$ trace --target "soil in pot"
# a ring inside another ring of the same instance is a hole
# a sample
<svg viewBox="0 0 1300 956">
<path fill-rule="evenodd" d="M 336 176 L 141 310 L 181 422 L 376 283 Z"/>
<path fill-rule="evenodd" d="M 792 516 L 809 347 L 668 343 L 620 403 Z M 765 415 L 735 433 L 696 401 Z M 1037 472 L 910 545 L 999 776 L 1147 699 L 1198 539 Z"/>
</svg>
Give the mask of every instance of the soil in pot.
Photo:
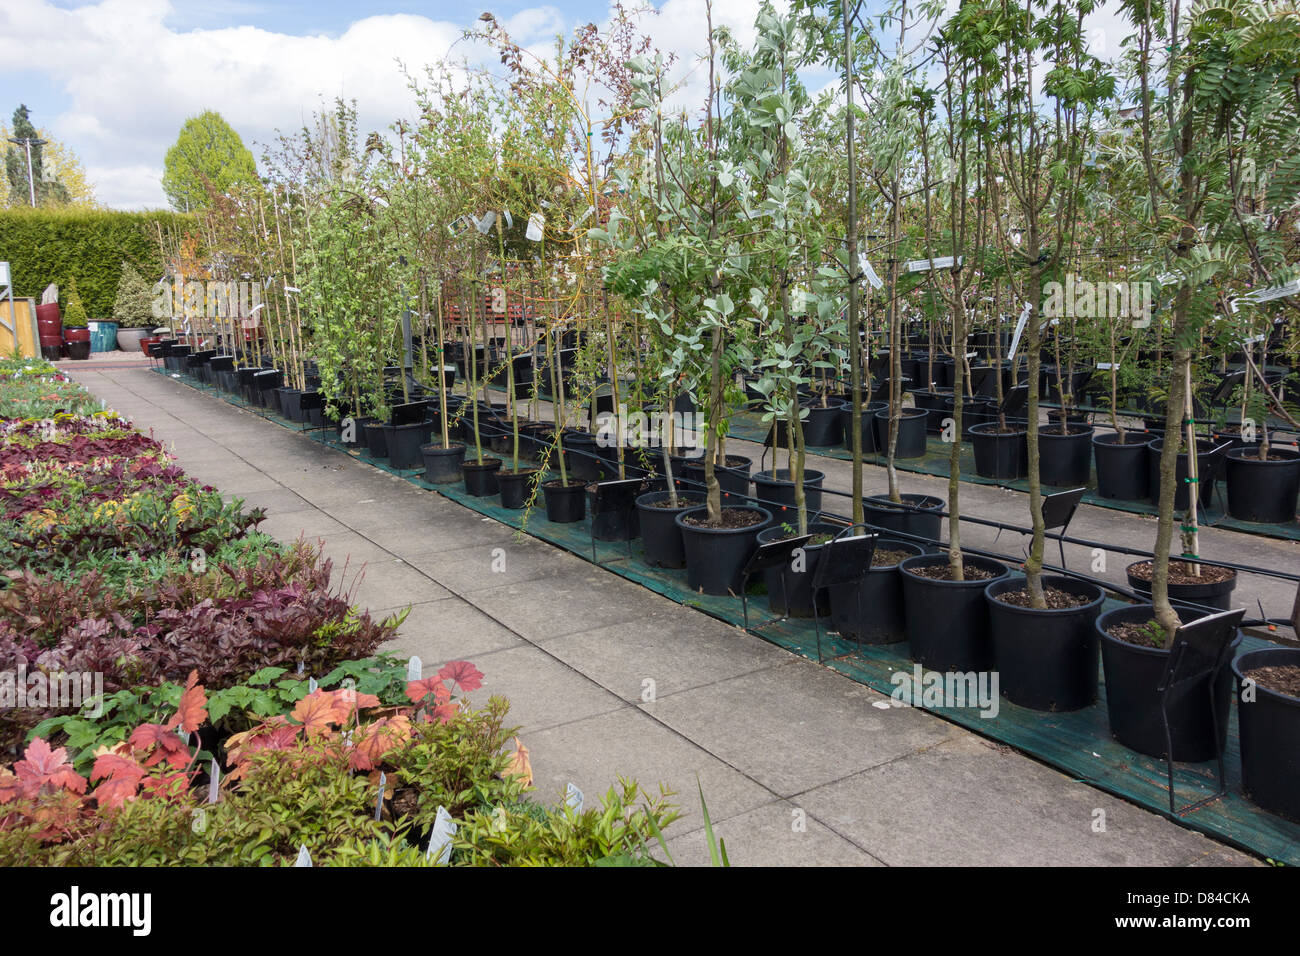
<svg viewBox="0 0 1300 956">
<path fill-rule="evenodd" d="M 503 463 L 500 459 L 483 457 L 481 465 L 477 460 L 463 462 L 461 467 L 467 493 L 477 497 L 488 497 L 497 495 L 500 491 L 498 475 Z"/>
<path fill-rule="evenodd" d="M 425 478 L 430 484 L 449 484 L 459 482 L 462 476 L 462 466 L 467 447 L 460 443 L 453 443 L 444 448 L 441 444 L 428 444 L 421 446 L 420 450 L 425 464 Z"/>
<path fill-rule="evenodd" d="M 517 471 L 502 469 L 498 474 L 498 480 L 502 505 L 505 509 L 514 510 L 521 510 L 526 507 L 529 499 L 533 493 L 534 483 L 533 479 L 540 473 L 535 469 L 521 469 Z"/>
<path fill-rule="evenodd" d="M 995 660 L 1002 696 L 1011 702 L 1035 710 L 1056 712 L 1077 710 L 1091 705 L 1097 697 L 1099 640 L 1094 624 L 1106 595 L 1098 585 L 1066 577 L 1049 575 L 1041 578 L 1048 609 L 1033 609 L 1024 581 L 1008 579 L 992 583 L 985 590 Z"/>
<path fill-rule="evenodd" d="M 742 572 L 757 546 L 757 535 L 772 519 L 771 512 L 758 506 L 722 508 L 720 523 L 710 523 L 706 507 L 679 513 L 675 519 L 682 533 L 687 569 L 687 582 L 691 590 L 707 594 L 739 596 L 742 585 Z"/>
<path fill-rule="evenodd" d="M 845 637 L 867 644 L 885 644 L 901 642 L 907 638 L 901 578 L 898 573 L 898 565 L 906 559 L 923 553 L 922 545 L 902 540 L 879 538 L 874 547 L 871 570 L 855 583 L 835 585 L 828 589 L 832 628 Z"/>
<path fill-rule="evenodd" d="M 639 496 L 636 501 L 643 547 L 644 560 L 653 567 L 680 569 L 687 567 L 681 531 L 676 522 L 676 516 L 685 511 L 694 509 L 705 503 L 705 494 L 695 492 L 678 492 L 675 506 L 668 491 L 656 491 Z"/>
<path fill-rule="evenodd" d="M 1199 576 L 1195 571 L 1196 566 L 1189 562 L 1174 560 L 1169 562 L 1169 596 L 1172 603 L 1180 603 L 1224 610 L 1230 609 L 1231 595 L 1236 583 L 1236 570 L 1203 564 L 1199 565 Z M 1129 585 L 1135 592 L 1150 596 L 1153 562 L 1146 560 L 1129 565 L 1126 572 Z"/>
<path fill-rule="evenodd" d="M 1258 446 L 1246 446 L 1226 452 L 1227 510 L 1233 518 L 1250 522 L 1287 523 L 1295 520 L 1297 509 L 1297 497 L 1300 493 L 1300 451 L 1271 447 L 1267 460 L 1261 461 L 1258 454 Z"/>
<path fill-rule="evenodd" d="M 1043 484 L 1057 486 L 1081 487 L 1086 485 L 1091 477 L 1092 439 L 1093 430 L 1091 426 L 1074 424 L 1063 426 L 1056 424 L 1041 428 L 1039 432 L 1039 462 L 1040 480 Z"/>
<path fill-rule="evenodd" d="M 808 618 L 829 615 L 829 596 L 825 588 L 815 595 L 812 586 L 813 577 L 825 551 L 825 547 L 843 527 L 821 522 L 810 522 L 807 529 L 812 538 L 802 547 L 802 554 L 783 566 L 765 569 L 763 573 L 768 595 L 768 605 L 774 613 L 796 618 Z M 761 545 L 796 537 L 796 533 L 784 526 L 768 527 L 758 534 L 757 541 Z M 794 560 L 799 561 L 799 570 L 795 570 Z"/>
<path fill-rule="evenodd" d="M 1112 736 L 1124 746 L 1157 759 L 1164 759 L 1168 749 L 1159 688 L 1170 656 L 1164 646 L 1166 637 L 1155 624 L 1150 605 L 1134 605 L 1107 611 L 1097 619 L 1106 689 L 1108 718 Z M 1215 722 L 1217 718 L 1220 747 L 1226 741 L 1231 694 L 1231 673 L 1224 666 L 1214 686 L 1214 714 L 1208 706 L 1211 696 L 1207 678 L 1170 697 L 1169 723 L 1175 761 L 1202 762 L 1215 757 Z M 1179 607 L 1179 618 L 1185 623 L 1204 616 L 1207 612 Z"/>
<path fill-rule="evenodd" d="M 926 668 L 937 671 L 987 671 L 993 666 L 993 650 L 989 627 L 989 615 L 984 593 L 986 585 L 1010 577 L 1010 570 L 999 562 L 975 556 L 963 556 L 964 581 L 951 581 L 947 554 L 923 554 L 905 560 L 898 566 L 903 588 L 906 630 L 912 658 Z"/>
<path fill-rule="evenodd" d="M 1244 693 L 1237 694 L 1243 790 L 1256 805 L 1293 821 L 1300 822 L 1300 691 L 1295 688 L 1295 675 L 1300 669 L 1300 648 L 1275 648 L 1245 653 L 1233 661 L 1232 669 L 1240 683 L 1247 679 L 1255 682 L 1253 700 L 1243 700 Z"/>
<path fill-rule="evenodd" d="M 1091 440 L 1096 464 L 1097 490 L 1101 497 L 1122 500 L 1140 501 L 1151 497 L 1148 469 L 1146 459 L 1150 436 L 1144 433 L 1125 434 L 1123 444 L 1119 440 L 1118 432 L 1092 436 Z"/>
<path fill-rule="evenodd" d="M 586 513 L 586 494 L 587 482 L 579 480 L 566 483 L 557 478 L 543 483 L 542 488 L 545 504 L 547 520 L 557 523 L 574 523 L 584 520 Z"/>
</svg>

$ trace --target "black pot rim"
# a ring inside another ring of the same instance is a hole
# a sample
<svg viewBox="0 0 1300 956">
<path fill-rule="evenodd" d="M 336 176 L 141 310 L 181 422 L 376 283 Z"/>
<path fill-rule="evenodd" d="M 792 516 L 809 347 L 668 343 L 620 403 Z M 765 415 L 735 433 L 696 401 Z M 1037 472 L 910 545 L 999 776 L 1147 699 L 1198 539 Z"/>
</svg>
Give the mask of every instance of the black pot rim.
<svg viewBox="0 0 1300 956">
<path fill-rule="evenodd" d="M 1012 432 L 994 432 L 999 426 L 999 422 L 984 422 L 971 425 L 969 431 L 973 434 L 997 440 L 1013 440 L 1027 435 L 1027 429 L 1018 429 Z M 1069 436 L 1056 436 L 1060 438 Z"/>
<path fill-rule="evenodd" d="M 992 579 L 983 579 L 963 581 L 953 581 L 926 577 L 912 573 L 907 565 L 918 566 L 948 563 L 947 553 L 923 553 L 904 560 L 896 566 L 900 573 L 922 582 L 943 587 L 968 589 L 985 588 L 989 585 L 1009 578 L 1011 571 L 1004 563 L 977 555 L 963 555 L 963 564 L 982 563 L 986 568 L 995 565 L 1002 569 L 1002 574 Z"/>
<path fill-rule="evenodd" d="M 996 603 L 1000 610 L 1026 616 L 1038 616 L 1049 619 L 1053 617 L 1062 618 L 1086 613 L 1105 602 L 1106 590 L 1090 582 L 1058 575 L 1044 575 L 1042 581 L 1045 587 L 1054 586 L 1051 582 L 1066 583 L 1079 587 L 1096 591 L 1096 596 L 1087 603 L 1067 608 L 1052 608 L 1038 609 L 1031 607 L 1022 607 L 997 600 L 997 595 L 1015 587 L 1023 587 L 1022 579 L 1010 577 L 988 582 L 984 591 L 986 600 L 991 604 Z"/>
<path fill-rule="evenodd" d="M 704 504 L 706 496 L 701 492 L 679 491 L 677 493 L 679 500 L 691 496 L 700 500 L 685 504 L 680 504 L 678 508 L 666 508 L 650 507 L 647 499 L 653 498 L 660 500 L 668 499 L 669 491 L 660 491 L 646 492 L 638 496 L 634 501 L 639 510 L 648 511 L 655 513 L 677 514 L 683 511 L 692 510 Z"/>
<path fill-rule="evenodd" d="M 495 471 L 500 469 L 503 464 L 502 459 L 485 457 L 482 463 L 467 461 L 462 464 L 462 468 L 466 470 L 477 471 Z"/>
<path fill-rule="evenodd" d="M 832 524 L 828 522 L 809 522 L 809 534 L 826 533 L 826 531 L 819 530 L 814 533 L 813 528 L 826 529 L 837 532 L 844 530 L 843 526 Z M 832 542 L 825 542 L 820 544 L 808 544 L 804 546 L 804 551 L 814 551 L 825 547 Z M 780 525 L 770 525 L 758 532 L 759 537 L 771 531 L 784 530 Z M 788 537 L 798 537 L 797 533 Z M 777 537 L 770 540 L 782 540 Z M 770 543 L 768 540 L 762 543 Z"/>
<path fill-rule="evenodd" d="M 1237 463 L 1261 467 L 1283 467 L 1300 462 L 1300 450 L 1284 447 L 1270 446 L 1270 454 L 1277 452 L 1288 456 L 1284 460 L 1276 461 L 1262 461 L 1257 458 L 1258 445 L 1253 445 L 1228 450 L 1226 454 L 1227 458 Z"/>
<path fill-rule="evenodd" d="M 937 496 L 918 493 L 903 493 L 899 496 L 905 500 L 900 504 L 890 501 L 887 494 L 879 495 L 865 496 L 863 500 L 864 508 L 868 508 L 900 514 L 921 514 L 944 510 L 945 501 Z"/>
<path fill-rule="evenodd" d="M 677 514 L 674 522 L 684 531 L 695 533 L 718 535 L 732 535 L 754 533 L 764 530 L 767 524 L 772 518 L 771 512 L 764 508 L 754 505 L 738 505 L 736 506 L 726 506 L 731 510 L 740 510 L 759 513 L 765 518 L 762 522 L 742 528 L 715 528 L 687 525 L 683 520 L 686 516 L 699 512 L 707 512 L 707 506 L 688 509 Z"/>
<path fill-rule="evenodd" d="M 1244 678 L 1243 663 L 1258 655 L 1273 654 L 1280 652 L 1295 658 L 1295 664 L 1300 665 L 1300 648 L 1277 647 L 1261 648 L 1243 653 L 1233 658 L 1231 662 L 1232 671 L 1240 683 Z M 1285 694 L 1256 683 L 1256 691 L 1264 694 L 1275 701 L 1296 707 L 1300 707 L 1300 697 Z"/>
<path fill-rule="evenodd" d="M 905 419 L 913 419 L 928 415 L 929 410 L 915 407 L 905 408 L 900 409 L 900 420 Z M 876 409 L 872 417 L 889 419 L 889 408 Z"/>
<path fill-rule="evenodd" d="M 1131 611 L 1140 610 L 1149 612 L 1149 617 L 1154 618 L 1154 609 L 1152 604 L 1132 604 L 1104 611 L 1097 617 L 1094 625 L 1100 636 L 1101 640 L 1136 654 L 1153 657 L 1167 658 L 1170 652 L 1166 649 L 1133 644 L 1111 636 L 1106 629 L 1114 618 Z M 1187 607 L 1175 607 L 1175 611 L 1187 623 L 1210 615 L 1211 612 Z"/>
<path fill-rule="evenodd" d="M 464 451 L 466 447 L 465 443 L 452 442 L 447 446 L 431 443 L 421 445 L 419 449 L 422 454 L 445 455 L 455 454 L 458 451 Z"/>
<path fill-rule="evenodd" d="M 1232 577 L 1224 581 L 1218 582 L 1207 582 L 1203 585 L 1185 584 L 1173 582 L 1169 582 L 1170 588 L 1193 588 L 1202 587 L 1208 589 L 1215 589 L 1235 585 L 1239 575 L 1236 569 L 1231 569 L 1233 573 Z M 1152 585 L 1152 581 L 1136 578 L 1132 573 L 1133 568 L 1142 564 L 1153 563 L 1153 559 L 1143 559 L 1132 563 L 1125 568 L 1126 577 L 1131 581 L 1136 581 L 1149 587 Z M 1170 563 L 1177 562 L 1193 563 L 1184 558 L 1171 556 Z"/>
<path fill-rule="evenodd" d="M 1109 431 L 1111 432 L 1098 433 L 1094 432 L 1092 439 L 1093 445 L 1104 445 L 1108 447 L 1119 448 L 1146 449 L 1150 443 L 1150 437 L 1144 437 L 1139 440 L 1132 440 L 1135 435 L 1144 435 L 1144 432 L 1128 432 L 1125 436 L 1126 440 L 1122 443 L 1118 442 L 1119 432 Z"/>
<path fill-rule="evenodd" d="M 774 472 L 781 471 L 789 471 L 789 469 L 768 469 L 754 473 L 749 477 L 756 483 L 793 487 L 795 483 L 792 479 L 781 479 L 774 477 Z M 818 470 L 805 468 L 804 473 L 804 481 L 805 485 L 812 481 L 819 481 L 824 479 L 825 473 Z"/>
</svg>

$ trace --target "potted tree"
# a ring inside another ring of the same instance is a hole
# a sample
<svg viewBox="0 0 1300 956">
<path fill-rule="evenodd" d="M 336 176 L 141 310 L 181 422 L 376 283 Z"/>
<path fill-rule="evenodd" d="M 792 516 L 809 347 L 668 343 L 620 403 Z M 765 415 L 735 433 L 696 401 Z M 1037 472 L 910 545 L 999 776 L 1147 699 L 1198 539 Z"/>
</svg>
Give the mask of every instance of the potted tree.
<svg viewBox="0 0 1300 956">
<path fill-rule="evenodd" d="M 77 290 L 75 277 L 70 277 L 67 285 L 66 304 L 62 318 L 62 331 L 69 358 L 79 360 L 88 360 L 91 350 L 91 335 L 89 330 L 87 313 Z"/>
</svg>

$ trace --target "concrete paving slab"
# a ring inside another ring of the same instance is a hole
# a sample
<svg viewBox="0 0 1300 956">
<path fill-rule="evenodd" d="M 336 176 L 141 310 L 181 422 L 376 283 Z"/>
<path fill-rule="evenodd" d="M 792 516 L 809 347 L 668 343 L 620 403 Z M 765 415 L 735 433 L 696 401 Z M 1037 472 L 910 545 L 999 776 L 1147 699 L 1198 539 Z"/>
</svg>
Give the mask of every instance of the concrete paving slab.
<svg viewBox="0 0 1300 956">
<path fill-rule="evenodd" d="M 714 836 L 724 845 L 730 865 L 734 867 L 801 867 L 846 866 L 879 867 L 885 865 L 808 815 L 806 811 L 785 800 L 779 800 L 725 820 L 718 820 L 711 805 L 709 810 Z M 668 851 L 677 866 L 712 866 L 711 858 L 703 826 L 668 841 Z"/>
</svg>

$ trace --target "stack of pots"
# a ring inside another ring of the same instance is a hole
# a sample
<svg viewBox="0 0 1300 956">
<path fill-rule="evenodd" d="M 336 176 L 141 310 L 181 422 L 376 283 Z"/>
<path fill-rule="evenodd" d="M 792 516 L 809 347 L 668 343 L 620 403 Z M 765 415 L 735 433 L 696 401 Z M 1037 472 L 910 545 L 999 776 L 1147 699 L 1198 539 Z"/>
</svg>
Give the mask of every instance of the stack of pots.
<svg viewBox="0 0 1300 956">
<path fill-rule="evenodd" d="M 41 348 L 42 357 L 51 361 L 56 361 L 61 357 L 63 340 L 61 313 L 57 303 L 50 303 L 37 306 L 36 311 L 39 343 Z"/>
</svg>

